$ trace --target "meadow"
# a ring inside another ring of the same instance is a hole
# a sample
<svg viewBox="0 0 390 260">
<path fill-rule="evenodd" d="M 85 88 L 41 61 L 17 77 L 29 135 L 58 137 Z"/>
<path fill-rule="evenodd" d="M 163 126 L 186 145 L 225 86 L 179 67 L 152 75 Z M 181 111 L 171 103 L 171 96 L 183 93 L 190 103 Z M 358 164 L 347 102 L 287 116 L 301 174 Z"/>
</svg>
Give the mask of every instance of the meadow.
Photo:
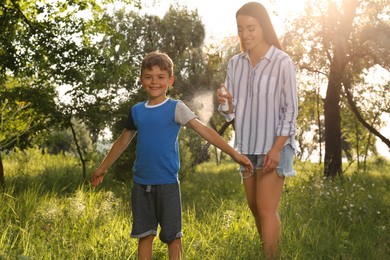
<svg viewBox="0 0 390 260">
<path fill-rule="evenodd" d="M 110 173 L 106 176 L 103 184 L 94 190 L 84 179 L 77 158 L 61 155 L 43 155 L 37 150 L 32 149 L 25 152 L 15 152 L 9 155 L 2 154 L 6 177 L 6 185 L 0 192 L 0 259 L 137 259 L 137 240 L 130 238 L 131 225 L 130 181 L 126 183 L 115 181 Z M 390 251 L 389 217 L 390 213 L 390 162 L 378 158 L 368 163 L 369 172 L 360 172 L 352 165 L 341 179 L 325 180 L 322 175 L 322 168 L 316 164 L 296 162 L 297 177 L 286 179 L 280 210 L 283 228 L 281 259 L 389 259 Z M 194 171 L 182 173 L 181 181 L 183 212 L 183 242 L 185 259 L 261 259 L 260 243 L 251 214 L 247 206 L 236 163 L 224 161 L 220 166 L 211 161 L 197 166 Z M 156 238 L 154 245 L 154 259 L 167 259 L 167 247 Z"/>
</svg>

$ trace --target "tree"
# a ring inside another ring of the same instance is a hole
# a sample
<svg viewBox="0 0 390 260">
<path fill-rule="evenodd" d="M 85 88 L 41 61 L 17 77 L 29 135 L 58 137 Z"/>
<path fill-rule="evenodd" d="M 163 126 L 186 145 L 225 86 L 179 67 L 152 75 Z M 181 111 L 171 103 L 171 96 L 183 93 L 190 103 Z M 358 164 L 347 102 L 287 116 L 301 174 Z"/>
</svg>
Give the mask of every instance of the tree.
<svg viewBox="0 0 390 260">
<path fill-rule="evenodd" d="M 1 153 L 9 147 L 12 143 L 17 141 L 20 137 L 22 135 L 31 128 L 34 127 L 34 111 L 28 107 L 30 105 L 23 102 L 16 101 L 13 103 L 9 102 L 7 98 L 6 100 L 0 102 L 0 186 L 5 185 L 4 169 L 3 167 Z"/>
<path fill-rule="evenodd" d="M 12 88 L 4 88 L 0 100 L 4 102 L 5 98 L 12 100 L 21 100 L 29 103 L 44 120 L 40 120 L 36 127 L 31 128 L 20 137 L 27 139 L 29 135 L 33 135 L 53 124 L 57 125 L 68 126 L 72 125 L 71 120 L 73 115 L 85 120 L 89 125 L 91 129 L 101 129 L 95 126 L 104 125 L 109 105 L 110 99 L 104 96 L 105 90 L 96 90 L 95 85 L 90 83 L 95 68 L 101 62 L 99 50 L 94 44 L 94 37 L 98 36 L 105 24 L 99 23 L 103 9 L 95 0 L 57 1 L 52 2 L 38 1 L 11 0 L 0 2 L 0 24 L 2 29 L 0 35 L 0 86 L 6 86 L 11 80 L 19 83 Z M 61 102 L 57 90 L 65 86 L 70 88 L 71 102 Z M 102 1 L 101 3 L 109 3 L 113 1 Z M 90 102 L 96 98 L 97 102 Z M 96 137 L 97 132 L 92 132 Z"/>
<path fill-rule="evenodd" d="M 378 64 L 388 69 L 390 63 L 389 56 L 388 41 L 390 24 L 386 16 L 389 12 L 389 6 L 387 2 L 382 0 L 370 1 L 344 0 L 339 6 L 336 1 L 328 0 L 308 2 L 305 9 L 306 13 L 300 18 L 292 22 L 285 38 L 287 49 L 301 70 L 305 70 L 314 74 L 324 75 L 327 79 L 326 95 L 324 101 L 325 137 L 325 145 L 324 176 L 333 177 L 342 174 L 342 137 L 340 105 L 342 101 L 343 87 L 347 93 L 365 69 Z M 371 35 L 368 31 L 376 33 Z"/>
</svg>

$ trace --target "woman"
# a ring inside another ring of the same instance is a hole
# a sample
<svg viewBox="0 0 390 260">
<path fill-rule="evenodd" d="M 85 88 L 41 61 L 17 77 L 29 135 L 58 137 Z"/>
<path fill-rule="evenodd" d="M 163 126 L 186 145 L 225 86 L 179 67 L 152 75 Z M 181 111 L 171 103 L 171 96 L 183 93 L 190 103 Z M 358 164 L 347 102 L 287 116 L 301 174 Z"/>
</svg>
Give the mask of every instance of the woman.
<svg viewBox="0 0 390 260">
<path fill-rule="evenodd" d="M 256 2 L 249 2 L 241 7 L 236 14 L 238 33 L 242 52 L 231 58 L 227 68 L 227 76 L 225 82 L 218 91 L 219 110 L 229 121 L 234 119 L 235 133 L 235 146 L 238 151 L 250 158 L 255 169 L 253 173 L 241 168 L 241 172 L 247 200 L 250 209 L 254 217 L 259 235 L 261 236 L 264 256 L 271 259 L 277 257 L 281 228 L 278 212 L 278 207 L 284 183 L 285 177 L 296 175 L 292 167 L 296 148 L 295 139 L 297 111 L 297 100 L 295 67 L 289 56 L 284 52 L 276 34 L 268 14 L 264 6 Z M 228 111 L 223 111 L 222 106 L 227 98 L 229 106 Z M 226 87 L 226 92 L 220 90 Z"/>
</svg>

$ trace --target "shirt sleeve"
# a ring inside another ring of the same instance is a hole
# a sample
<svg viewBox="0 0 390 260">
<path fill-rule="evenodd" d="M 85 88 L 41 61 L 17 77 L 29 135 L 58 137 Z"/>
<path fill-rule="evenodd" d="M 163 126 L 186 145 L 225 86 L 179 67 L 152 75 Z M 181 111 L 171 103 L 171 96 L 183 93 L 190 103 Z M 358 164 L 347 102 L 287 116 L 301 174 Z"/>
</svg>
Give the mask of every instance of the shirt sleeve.
<svg viewBox="0 0 390 260">
<path fill-rule="evenodd" d="M 184 126 L 191 120 L 195 118 L 196 118 L 196 116 L 193 111 L 190 110 L 182 101 L 178 101 L 176 108 L 175 115 L 175 122 L 176 122 L 182 126 Z"/>
<path fill-rule="evenodd" d="M 228 114 L 224 113 L 222 109 L 222 105 L 218 105 L 217 109 L 220 114 L 225 117 L 226 121 L 228 122 L 232 121 L 235 117 L 234 96 L 233 99 L 233 113 Z M 227 75 L 225 79 L 225 85 L 230 93 L 233 93 L 233 88 L 232 83 L 230 79 L 230 75 L 231 61 L 229 61 L 227 68 Z"/>
<path fill-rule="evenodd" d="M 291 136 L 295 135 L 296 131 L 296 121 L 298 113 L 298 101 L 297 96 L 296 77 L 295 66 L 290 58 L 289 60 L 285 65 L 283 69 L 283 89 L 281 97 L 281 117 L 282 119 L 280 123 L 277 128 L 277 136 Z"/>
<path fill-rule="evenodd" d="M 228 114 L 224 113 L 222 109 L 222 105 L 219 105 L 217 109 L 220 114 L 225 117 L 226 121 L 228 122 L 232 121 L 235 117 L 235 114 L 233 113 Z"/>
<path fill-rule="evenodd" d="M 125 124 L 125 128 L 129 130 L 133 130 L 136 131 L 137 129 L 134 122 L 132 115 L 132 110 L 130 110 L 130 114 L 129 112 L 128 118 Z"/>
</svg>

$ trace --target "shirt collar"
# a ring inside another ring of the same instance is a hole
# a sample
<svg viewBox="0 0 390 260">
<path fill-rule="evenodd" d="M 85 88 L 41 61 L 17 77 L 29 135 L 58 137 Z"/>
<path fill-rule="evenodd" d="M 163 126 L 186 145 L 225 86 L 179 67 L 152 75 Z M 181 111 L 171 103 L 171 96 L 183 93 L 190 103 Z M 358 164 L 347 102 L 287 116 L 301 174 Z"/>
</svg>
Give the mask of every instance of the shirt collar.
<svg viewBox="0 0 390 260">
<path fill-rule="evenodd" d="M 274 57 L 275 51 L 275 49 L 276 47 L 272 45 L 271 46 L 262 59 L 266 59 L 268 61 L 272 61 L 270 60 Z M 245 58 L 250 59 L 248 51 L 247 50 L 244 54 L 243 52 L 243 58 Z"/>
</svg>

